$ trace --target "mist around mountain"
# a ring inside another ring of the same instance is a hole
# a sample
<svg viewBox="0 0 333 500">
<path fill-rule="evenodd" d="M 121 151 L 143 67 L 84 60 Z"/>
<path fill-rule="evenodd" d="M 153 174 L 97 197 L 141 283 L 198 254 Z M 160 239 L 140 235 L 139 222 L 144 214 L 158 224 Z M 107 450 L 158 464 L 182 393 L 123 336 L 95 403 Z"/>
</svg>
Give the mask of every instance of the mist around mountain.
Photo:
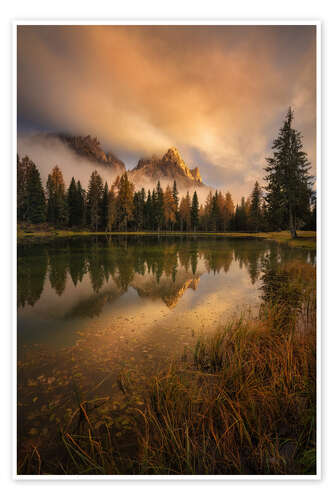
<svg viewBox="0 0 333 500">
<path fill-rule="evenodd" d="M 110 184 L 126 171 L 125 163 L 112 152 L 105 152 L 96 137 L 86 136 L 74 136 L 67 134 L 61 133 L 56 134 L 18 135 L 18 153 L 21 158 L 27 156 L 34 162 L 41 172 L 42 180 L 46 182 L 47 177 L 53 167 L 57 165 L 61 168 L 66 183 L 68 186 L 72 177 L 79 178 L 86 188 L 92 171 L 96 169 L 101 176 Z M 153 155 L 152 157 L 139 159 L 136 167 L 131 170 L 127 170 L 129 180 L 135 184 L 136 189 L 144 188 L 148 189 L 154 187 L 159 179 L 162 186 L 172 185 L 175 179 L 180 192 L 192 191 L 197 190 L 200 198 L 200 191 L 204 198 L 210 189 L 204 183 L 198 166 L 191 168 L 186 164 L 178 150 L 173 147 L 160 157 Z"/>
<path fill-rule="evenodd" d="M 193 188 L 199 188 L 204 186 L 198 166 L 192 169 L 189 169 L 176 148 L 170 148 L 161 158 L 154 156 L 148 159 L 140 159 L 137 165 L 129 174 L 130 180 L 137 186 L 144 186 L 145 181 L 165 181 L 176 180 L 177 184 L 180 189 Z"/>
</svg>

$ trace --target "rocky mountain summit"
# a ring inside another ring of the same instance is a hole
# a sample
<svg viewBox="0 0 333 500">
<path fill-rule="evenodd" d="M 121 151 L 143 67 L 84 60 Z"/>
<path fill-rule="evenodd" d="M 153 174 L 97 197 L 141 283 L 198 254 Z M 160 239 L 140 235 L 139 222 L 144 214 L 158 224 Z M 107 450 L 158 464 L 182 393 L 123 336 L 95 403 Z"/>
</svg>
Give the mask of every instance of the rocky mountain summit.
<svg viewBox="0 0 333 500">
<path fill-rule="evenodd" d="M 89 135 L 85 136 L 54 132 L 37 134 L 27 137 L 20 138 L 18 142 L 18 150 L 21 157 L 28 155 L 38 166 L 46 164 L 49 170 L 52 166 L 47 158 L 52 158 L 52 162 L 58 162 L 61 169 L 68 173 L 69 179 L 72 175 L 79 176 L 77 169 L 85 168 L 80 159 L 87 161 L 92 170 L 103 167 L 100 173 L 107 180 L 110 186 L 119 177 L 127 171 L 129 180 L 134 183 L 136 189 L 151 188 L 159 181 L 164 189 L 168 185 L 172 185 L 176 180 L 178 189 L 191 192 L 195 190 L 203 192 L 209 188 L 203 181 L 198 167 L 190 169 L 179 152 L 175 147 L 169 148 L 163 156 L 154 155 L 148 158 L 142 158 L 132 170 L 127 170 L 124 162 L 113 153 L 104 151 L 97 137 Z"/>
<path fill-rule="evenodd" d="M 96 162 L 106 167 L 110 167 L 118 175 L 122 175 L 126 171 L 125 164 L 111 152 L 105 153 L 96 137 L 94 138 L 89 135 L 84 137 L 82 136 L 71 136 L 60 133 L 59 138 L 64 142 L 79 155 L 93 162 Z"/>
<path fill-rule="evenodd" d="M 170 148 L 161 159 L 155 155 L 148 159 L 140 159 L 136 167 L 130 171 L 130 178 L 132 182 L 137 185 L 142 184 L 146 178 L 147 179 L 155 181 L 160 180 L 176 180 L 179 186 L 184 188 L 199 187 L 203 185 L 201 175 L 198 167 L 191 169 L 189 169 L 176 148 Z"/>
</svg>

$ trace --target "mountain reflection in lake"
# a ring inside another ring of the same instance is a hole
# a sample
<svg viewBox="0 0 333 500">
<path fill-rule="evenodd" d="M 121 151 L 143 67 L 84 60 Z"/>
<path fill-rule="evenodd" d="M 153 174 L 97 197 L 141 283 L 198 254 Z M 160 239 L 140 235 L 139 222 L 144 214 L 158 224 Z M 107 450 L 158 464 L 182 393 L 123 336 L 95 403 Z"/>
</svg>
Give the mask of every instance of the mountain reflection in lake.
<svg viewBox="0 0 333 500">
<path fill-rule="evenodd" d="M 121 329 L 133 326 L 137 334 L 140 329 L 168 326 L 180 319 L 182 328 L 206 329 L 224 319 L 226 314 L 245 306 L 257 304 L 258 300 L 258 280 L 264 258 L 270 255 L 282 260 L 298 258 L 314 260 L 314 253 L 300 249 L 294 249 L 271 242 L 259 240 L 205 238 L 139 237 L 134 236 L 125 238 L 119 237 L 74 238 L 43 244 L 25 244 L 18 247 L 18 345 L 42 343 L 60 347 L 74 343 L 77 337 L 76 331 L 96 323 L 96 317 L 99 325 L 115 327 L 115 321 Z"/>
<path fill-rule="evenodd" d="M 50 439 L 66 416 L 69 423 L 77 411 L 78 400 L 89 401 L 92 397 L 108 398 L 102 408 L 103 416 L 115 422 L 122 419 L 131 406 L 143 404 L 140 394 L 154 370 L 165 369 L 173 358 L 180 359 L 195 343 L 200 335 L 208 334 L 234 314 L 259 304 L 261 292 L 261 277 L 266 265 L 296 259 L 314 262 L 315 252 L 302 249 L 294 249 L 271 241 L 222 238 L 184 237 L 80 237 L 43 243 L 26 243 L 18 246 L 18 443 L 19 463 L 24 463 L 25 453 L 33 447 L 45 446 L 51 455 L 56 453 L 50 444 Z M 134 393 L 130 399 L 121 389 L 118 378 L 123 371 L 134 379 L 139 393 Z"/>
</svg>

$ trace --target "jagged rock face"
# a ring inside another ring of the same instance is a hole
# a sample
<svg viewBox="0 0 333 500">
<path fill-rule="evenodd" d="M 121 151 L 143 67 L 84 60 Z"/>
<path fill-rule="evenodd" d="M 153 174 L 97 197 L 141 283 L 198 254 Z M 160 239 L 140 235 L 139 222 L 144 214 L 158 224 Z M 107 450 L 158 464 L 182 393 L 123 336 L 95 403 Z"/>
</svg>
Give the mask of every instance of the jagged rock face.
<svg viewBox="0 0 333 500">
<path fill-rule="evenodd" d="M 70 136 L 61 134 L 63 135 L 58 136 L 75 151 L 78 155 L 82 156 L 91 161 L 96 162 L 104 166 L 109 167 L 113 169 L 117 175 L 122 175 L 126 171 L 124 163 L 120 160 L 111 152 L 105 153 L 102 148 L 97 138 L 93 138 L 89 135 L 85 137 L 79 136 Z"/>
<path fill-rule="evenodd" d="M 180 154 L 176 148 L 170 148 L 164 156 L 163 155 L 162 162 L 164 164 L 170 164 L 176 167 L 176 168 L 180 168 L 184 173 L 187 176 L 191 178 L 192 174 L 180 155 Z"/>
<path fill-rule="evenodd" d="M 202 183 L 202 180 L 199 169 L 200 168 L 196 167 L 190 170 L 190 171 L 194 179 L 195 180 L 200 183 Z"/>
<path fill-rule="evenodd" d="M 149 159 L 140 159 L 137 165 L 130 173 L 130 178 L 135 184 L 139 184 L 146 178 L 154 181 L 166 179 L 172 180 L 176 180 L 179 187 L 189 188 L 202 185 L 202 179 L 198 167 L 190 170 L 184 161 L 176 148 L 170 148 L 161 159 L 155 156 Z"/>
</svg>

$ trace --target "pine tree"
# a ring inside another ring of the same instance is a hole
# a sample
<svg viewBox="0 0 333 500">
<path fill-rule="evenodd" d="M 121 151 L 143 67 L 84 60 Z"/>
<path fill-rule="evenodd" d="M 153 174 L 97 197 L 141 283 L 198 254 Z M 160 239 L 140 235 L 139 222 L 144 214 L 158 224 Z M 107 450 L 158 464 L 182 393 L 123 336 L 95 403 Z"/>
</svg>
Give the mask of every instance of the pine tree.
<svg viewBox="0 0 333 500">
<path fill-rule="evenodd" d="M 201 203 L 199 211 L 199 227 L 201 230 L 205 230 L 205 209 L 203 205 Z"/>
<path fill-rule="evenodd" d="M 117 218 L 119 227 L 123 227 L 126 232 L 128 228 L 128 223 L 132 220 L 133 214 L 133 208 L 134 184 L 130 182 L 126 172 L 121 177 L 119 183 L 119 187 L 117 201 Z"/>
<path fill-rule="evenodd" d="M 165 190 L 163 198 L 164 210 L 164 219 L 166 226 L 168 230 L 172 229 L 174 225 L 176 222 L 176 212 L 177 210 L 175 200 L 169 184 Z"/>
<path fill-rule="evenodd" d="M 292 126 L 292 122 L 294 117 L 293 112 L 289 107 L 283 126 L 280 129 L 278 137 L 273 141 L 273 156 L 266 159 L 268 165 L 265 168 L 267 175 L 265 179 L 267 182 L 266 190 L 267 194 L 266 199 L 270 213 L 272 214 L 273 204 L 279 208 L 279 215 L 287 214 L 288 218 L 289 228 L 292 238 L 297 238 L 297 231 L 298 221 L 303 218 L 308 213 L 309 207 L 309 201 L 312 191 L 312 178 L 309 174 L 310 164 L 307 158 L 307 154 L 303 150 L 302 137 L 300 132 L 296 131 Z"/>
<path fill-rule="evenodd" d="M 173 186 L 173 190 L 172 192 L 174 201 L 175 211 L 176 221 L 173 227 L 174 228 L 179 228 L 179 195 L 177 187 L 176 180 L 174 180 Z"/>
<path fill-rule="evenodd" d="M 108 226 L 108 214 L 109 194 L 109 190 L 107 182 L 105 182 L 105 183 L 101 200 L 101 227 L 103 231 L 106 231 Z"/>
<path fill-rule="evenodd" d="M 134 208 L 133 209 L 133 217 L 135 225 L 136 230 L 139 231 L 143 229 L 144 219 L 145 194 L 145 193 L 144 189 L 134 193 L 133 204 Z"/>
<path fill-rule="evenodd" d="M 204 215 L 202 223 L 203 223 L 203 227 L 205 231 L 208 231 L 210 223 L 210 219 L 213 201 L 213 196 L 211 191 L 210 191 L 206 199 L 204 209 Z"/>
<path fill-rule="evenodd" d="M 153 230 L 153 220 L 152 211 L 153 210 L 152 203 L 152 199 L 150 190 L 148 190 L 148 193 L 146 202 L 144 208 L 144 228 L 149 230 Z"/>
<path fill-rule="evenodd" d="M 218 199 L 218 195 L 217 191 L 216 191 L 212 199 L 211 211 L 210 212 L 209 217 L 209 221 L 208 226 L 210 231 L 216 232 L 218 223 L 219 215 Z"/>
<path fill-rule="evenodd" d="M 241 204 L 236 206 L 236 209 L 233 217 L 230 222 L 232 223 L 232 228 L 236 231 L 246 231 L 249 229 L 249 225 L 248 214 L 247 205 L 244 197 L 242 197 L 241 200 Z"/>
<path fill-rule="evenodd" d="M 26 181 L 26 169 L 24 164 L 24 160 L 20 161 L 18 154 L 17 157 L 17 221 L 24 221 L 26 218 L 27 204 Z M 25 160 L 29 160 L 26 156 Z"/>
<path fill-rule="evenodd" d="M 157 186 L 156 193 L 157 197 L 156 202 L 156 214 L 155 212 L 157 226 L 157 230 L 160 231 L 160 229 L 162 229 L 164 222 L 164 194 L 162 188 L 160 184 L 160 181 L 158 181 Z"/>
<path fill-rule="evenodd" d="M 29 164 L 28 165 L 25 173 L 26 177 L 26 220 L 32 223 L 40 223 L 45 221 L 46 211 L 45 195 L 41 180 L 39 171 L 33 162 L 29 160 Z"/>
<path fill-rule="evenodd" d="M 86 222 L 86 193 L 84 189 L 82 187 L 80 181 L 78 181 L 77 184 L 77 221 L 78 225 L 82 227 L 85 226 Z"/>
<path fill-rule="evenodd" d="M 108 194 L 108 207 L 107 222 L 107 226 L 106 231 L 111 232 L 114 225 L 116 221 L 117 212 L 116 201 L 116 196 L 113 187 L 112 187 Z"/>
<path fill-rule="evenodd" d="M 78 197 L 77 186 L 74 177 L 72 177 L 70 185 L 68 189 L 67 195 L 68 215 L 68 222 L 70 227 L 76 226 L 79 224 L 78 211 Z"/>
<path fill-rule="evenodd" d="M 199 223 L 199 205 L 197 193 L 198 192 L 194 191 L 191 208 L 191 224 L 193 231 L 197 231 Z"/>
<path fill-rule="evenodd" d="M 63 226 L 67 224 L 68 220 L 68 210 L 66 197 L 65 190 L 65 186 L 63 176 L 61 171 L 59 167 L 55 166 L 52 170 L 48 177 L 47 184 L 47 218 L 48 222 L 56 225 Z"/>
<path fill-rule="evenodd" d="M 151 222 L 152 230 L 155 230 L 157 227 L 157 219 L 158 205 L 157 194 L 155 189 L 153 189 L 151 197 Z"/>
<path fill-rule="evenodd" d="M 221 191 L 220 190 L 217 194 L 217 200 L 218 214 L 217 229 L 220 230 L 225 231 L 226 229 L 227 218 L 226 209 L 226 202 L 224 197 Z"/>
<path fill-rule="evenodd" d="M 225 201 L 224 220 L 224 230 L 228 230 L 229 228 L 230 221 L 234 213 L 235 208 L 234 205 L 230 192 L 227 192 L 225 196 Z"/>
<path fill-rule="evenodd" d="M 262 213 L 261 209 L 262 203 L 262 193 L 258 181 L 256 181 L 253 190 L 251 194 L 249 214 L 250 222 L 251 229 L 257 232 L 261 229 L 262 223 Z"/>
<path fill-rule="evenodd" d="M 186 230 L 186 231 L 190 231 L 191 225 L 191 202 L 189 193 L 188 191 L 186 197 L 182 197 L 179 208 L 180 220 L 180 225 L 181 231 Z"/>
<path fill-rule="evenodd" d="M 101 202 L 103 194 L 103 183 L 101 177 L 96 170 L 92 172 L 89 183 L 87 197 L 87 208 L 88 222 L 91 227 L 97 232 L 101 219 Z"/>
</svg>

